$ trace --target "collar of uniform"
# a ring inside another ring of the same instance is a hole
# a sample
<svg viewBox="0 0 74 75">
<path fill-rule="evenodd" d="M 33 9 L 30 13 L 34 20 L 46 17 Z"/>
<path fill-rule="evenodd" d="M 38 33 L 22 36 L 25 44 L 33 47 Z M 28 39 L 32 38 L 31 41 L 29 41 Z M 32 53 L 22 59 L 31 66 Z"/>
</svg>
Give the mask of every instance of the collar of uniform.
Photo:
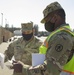
<svg viewBox="0 0 74 75">
<path fill-rule="evenodd" d="M 22 36 L 22 41 L 23 43 L 23 39 L 25 42 L 29 42 L 34 39 L 34 35 L 33 35 L 30 40 L 26 41 L 27 40 L 24 40 Z"/>
<path fill-rule="evenodd" d="M 69 26 L 69 24 L 63 24 L 61 25 L 54 30 L 56 30 L 60 28 L 61 27 L 65 26 Z"/>
</svg>

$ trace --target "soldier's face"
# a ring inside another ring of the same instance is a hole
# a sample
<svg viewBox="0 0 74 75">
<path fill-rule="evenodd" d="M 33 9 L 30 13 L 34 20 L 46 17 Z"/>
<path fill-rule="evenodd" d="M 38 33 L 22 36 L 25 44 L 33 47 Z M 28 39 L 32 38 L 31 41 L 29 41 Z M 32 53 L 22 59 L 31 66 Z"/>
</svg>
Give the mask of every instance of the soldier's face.
<svg viewBox="0 0 74 75">
<path fill-rule="evenodd" d="M 24 39 L 28 41 L 29 40 L 31 39 L 33 35 L 33 31 L 31 30 L 27 31 L 22 32 L 22 35 Z"/>
<path fill-rule="evenodd" d="M 46 22 L 45 25 L 45 29 L 50 32 L 54 31 L 55 22 L 54 13 L 52 13 L 48 15 L 45 22 Z"/>
<path fill-rule="evenodd" d="M 45 24 L 45 29 L 49 32 L 55 31 L 54 30 L 54 24 L 49 21 L 46 23 Z"/>
</svg>

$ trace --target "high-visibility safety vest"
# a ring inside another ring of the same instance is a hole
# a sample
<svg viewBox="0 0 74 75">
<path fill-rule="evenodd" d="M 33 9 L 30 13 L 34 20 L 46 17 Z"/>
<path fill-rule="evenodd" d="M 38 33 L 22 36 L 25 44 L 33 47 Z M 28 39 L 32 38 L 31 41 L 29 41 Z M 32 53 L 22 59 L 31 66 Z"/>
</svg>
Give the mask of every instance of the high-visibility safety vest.
<svg viewBox="0 0 74 75">
<path fill-rule="evenodd" d="M 65 72 L 67 72 L 71 74 L 74 74 L 74 55 L 73 55 L 70 61 L 64 65 L 63 70 Z"/>
<path fill-rule="evenodd" d="M 52 32 L 47 38 L 43 44 L 43 45 L 40 46 L 39 51 L 40 54 L 46 54 L 46 52 L 48 48 L 48 42 L 52 36 L 58 32 L 63 31 L 70 33 L 73 37 L 74 35 L 74 33 L 71 31 L 69 26 L 64 26 L 62 27 L 57 30 Z M 74 54 L 70 61 L 66 64 L 64 65 L 63 70 L 65 72 L 66 72 L 74 74 Z"/>
<path fill-rule="evenodd" d="M 46 54 L 46 52 L 48 48 L 48 42 L 52 36 L 58 32 L 63 31 L 65 31 L 69 33 L 74 36 L 74 33 L 71 31 L 69 26 L 64 26 L 62 27 L 61 27 L 58 29 L 52 32 L 47 38 L 44 42 L 43 45 L 40 46 L 39 51 L 40 54 Z"/>
</svg>

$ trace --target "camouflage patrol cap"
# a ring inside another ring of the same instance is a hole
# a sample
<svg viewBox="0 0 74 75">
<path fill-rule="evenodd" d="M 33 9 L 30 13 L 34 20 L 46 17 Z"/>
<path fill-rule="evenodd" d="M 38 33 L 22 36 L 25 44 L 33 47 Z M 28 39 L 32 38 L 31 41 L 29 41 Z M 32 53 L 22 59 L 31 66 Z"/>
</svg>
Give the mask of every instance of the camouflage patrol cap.
<svg viewBox="0 0 74 75">
<path fill-rule="evenodd" d="M 33 22 L 29 22 L 27 23 L 21 23 L 22 31 L 22 32 L 32 30 L 33 28 Z"/>
<path fill-rule="evenodd" d="M 45 23 L 45 19 L 48 15 L 50 13 L 54 11 L 59 9 L 63 9 L 59 3 L 58 2 L 54 2 L 50 4 L 44 9 L 43 13 L 44 15 L 44 17 L 41 21 L 41 23 Z"/>
</svg>

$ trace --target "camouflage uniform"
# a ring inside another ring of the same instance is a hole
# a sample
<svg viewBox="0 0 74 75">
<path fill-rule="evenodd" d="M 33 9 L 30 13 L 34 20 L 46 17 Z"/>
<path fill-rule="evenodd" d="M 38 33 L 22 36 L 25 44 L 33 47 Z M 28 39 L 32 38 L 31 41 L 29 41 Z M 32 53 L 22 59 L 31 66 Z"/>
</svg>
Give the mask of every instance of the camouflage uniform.
<svg viewBox="0 0 74 75">
<path fill-rule="evenodd" d="M 50 38 L 49 42 L 48 40 L 49 49 L 47 50 L 46 57 L 47 63 L 47 67 L 49 74 L 50 75 L 51 72 L 51 75 L 60 75 L 61 70 L 62 72 L 63 67 L 71 58 L 73 54 L 74 46 L 74 37 L 69 33 L 65 31 L 61 31 L 59 32 L 58 32 L 51 37 L 53 38 Z"/>
<path fill-rule="evenodd" d="M 62 71 L 63 67 L 71 58 L 74 52 L 74 36 L 68 32 L 68 31 L 72 32 L 73 33 L 69 28 L 67 28 L 65 27 L 69 27 L 69 25 L 68 24 L 65 24 L 61 25 L 56 29 L 52 32 L 51 32 L 49 36 L 48 36 L 43 45 L 46 46 L 48 46 L 46 52 L 46 58 L 45 62 L 46 60 L 45 67 L 43 63 L 42 67 L 43 65 L 44 67 L 42 68 L 44 69 L 43 73 L 41 73 L 41 68 L 39 67 L 40 68 L 36 70 L 35 68 L 35 70 L 38 72 L 37 75 L 44 75 L 42 74 L 46 75 L 60 75 L 61 71 Z M 47 17 L 49 13 L 51 13 L 56 10 L 61 9 L 63 9 L 59 3 L 58 2 L 54 2 L 52 3 L 46 7 L 44 11 L 43 10 L 44 17 L 41 22 L 44 23 L 45 23 L 46 19 L 47 20 L 46 16 Z M 36 75 L 34 73 L 36 72 L 33 70 L 31 72 L 32 74 L 30 75 Z M 62 30 L 59 29 L 61 29 L 63 28 L 64 27 L 69 31 Z M 47 40 L 47 43 L 45 43 L 46 42 Z M 61 30 L 59 31 L 57 30 Z M 50 36 L 50 40 L 49 38 Z"/>
<path fill-rule="evenodd" d="M 26 69 L 30 66 L 28 65 L 32 65 L 32 61 L 30 60 L 32 60 L 31 57 L 32 59 L 31 54 L 34 53 L 38 53 L 39 51 L 39 47 L 42 43 L 40 40 L 33 36 L 29 41 L 24 40 L 23 37 L 22 37 L 10 44 L 8 48 L 5 52 L 5 61 L 10 60 L 11 60 L 12 56 L 14 55 L 16 61 L 21 61 L 23 64 L 23 70 L 25 68 Z M 34 27 L 30 24 L 31 25 L 27 24 L 26 25 L 22 25 L 23 29 L 22 27 L 22 31 L 29 30 L 33 28 Z M 23 75 L 23 73 L 15 73 L 12 75 Z M 26 66 L 26 64 L 27 64 L 27 65 Z M 25 75 L 25 74 L 24 73 L 24 75 Z"/>
</svg>

